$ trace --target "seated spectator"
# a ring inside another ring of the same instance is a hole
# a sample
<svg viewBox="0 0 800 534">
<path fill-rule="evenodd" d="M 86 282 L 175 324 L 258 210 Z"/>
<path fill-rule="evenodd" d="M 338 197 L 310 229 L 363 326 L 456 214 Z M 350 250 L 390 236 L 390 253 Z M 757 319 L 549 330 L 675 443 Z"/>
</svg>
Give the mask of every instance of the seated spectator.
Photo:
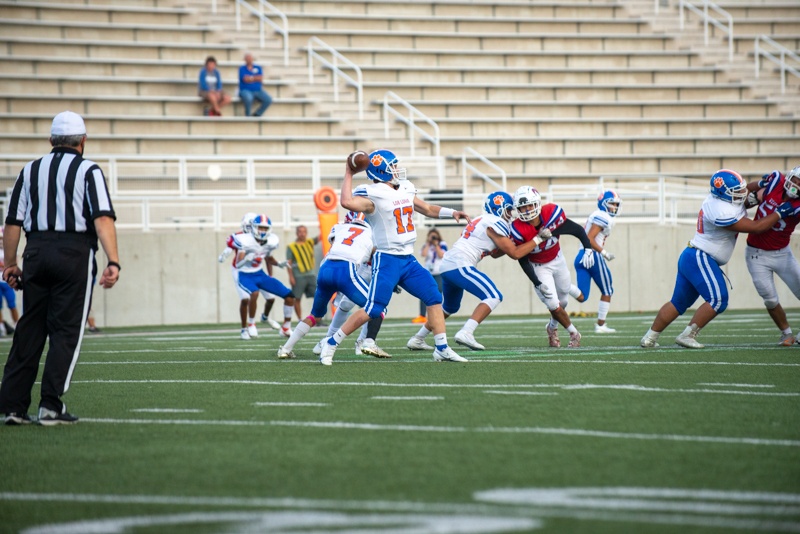
<svg viewBox="0 0 800 534">
<path fill-rule="evenodd" d="M 222 80 L 221 75 L 217 68 L 217 64 L 216 59 L 212 56 L 208 56 L 205 61 L 205 67 L 200 71 L 198 88 L 200 97 L 208 104 L 208 116 L 221 116 L 221 108 L 231 102 L 231 97 L 222 90 Z"/>
<path fill-rule="evenodd" d="M 262 116 L 272 102 L 272 97 L 262 88 L 263 76 L 263 70 L 261 66 L 254 64 L 254 59 L 251 53 L 246 53 L 244 57 L 245 64 L 239 68 L 239 95 L 244 106 L 245 116 L 251 116 L 251 108 L 254 100 L 258 100 L 261 104 L 258 108 L 252 115 L 258 117 Z"/>
</svg>

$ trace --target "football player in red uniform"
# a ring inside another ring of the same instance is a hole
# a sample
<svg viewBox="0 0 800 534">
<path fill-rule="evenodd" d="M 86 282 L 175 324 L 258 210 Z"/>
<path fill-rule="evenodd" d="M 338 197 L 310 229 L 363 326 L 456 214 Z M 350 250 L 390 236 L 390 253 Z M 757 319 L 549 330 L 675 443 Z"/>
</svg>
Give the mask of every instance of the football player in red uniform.
<svg viewBox="0 0 800 534">
<path fill-rule="evenodd" d="M 534 284 L 538 296 L 552 314 L 546 329 L 551 347 L 561 347 L 557 329 L 559 324 L 565 327 L 570 335 L 569 347 L 579 347 L 581 336 L 564 309 L 567 305 L 571 283 L 571 275 L 561 250 L 558 238 L 563 234 L 573 235 L 580 240 L 584 249 L 581 264 L 589 270 L 594 264 L 594 251 L 583 227 L 579 224 L 567 218 L 562 208 L 555 204 L 541 204 L 541 196 L 535 188 L 528 186 L 518 188 L 514 196 L 514 205 L 518 218 L 511 224 L 511 237 L 518 245 L 530 241 L 538 241 L 537 245 L 528 256 L 519 260 L 520 265 Z"/>
<path fill-rule="evenodd" d="M 748 191 L 752 193 L 760 193 L 761 201 L 758 206 L 754 219 L 758 220 L 774 212 L 783 202 L 789 202 L 794 209 L 791 215 L 778 221 L 769 231 L 759 234 L 748 234 L 746 250 L 746 263 L 756 289 L 763 301 L 769 314 L 781 332 L 780 345 L 789 346 L 800 342 L 800 334 L 795 337 L 787 320 L 786 313 L 779 302 L 774 274 L 784 281 L 795 296 L 800 300 L 800 264 L 793 255 L 789 245 L 791 235 L 800 220 L 800 166 L 797 166 L 784 175 L 776 170 L 747 185 Z"/>
</svg>

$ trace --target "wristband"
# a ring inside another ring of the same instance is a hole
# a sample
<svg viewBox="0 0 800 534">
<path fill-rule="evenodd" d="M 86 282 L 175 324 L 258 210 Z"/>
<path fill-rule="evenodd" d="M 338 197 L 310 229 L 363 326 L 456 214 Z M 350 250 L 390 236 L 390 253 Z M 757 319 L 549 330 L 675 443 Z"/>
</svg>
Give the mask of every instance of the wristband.
<svg viewBox="0 0 800 534">
<path fill-rule="evenodd" d="M 455 210 L 451 209 L 452 208 L 441 207 L 438 216 L 439 219 L 443 219 L 452 218 L 454 213 L 455 213 Z"/>
<path fill-rule="evenodd" d="M 109 261 L 107 264 L 107 267 L 113 266 L 117 268 L 119 272 L 120 270 L 121 272 L 121 267 L 119 263 L 113 261 Z"/>
</svg>

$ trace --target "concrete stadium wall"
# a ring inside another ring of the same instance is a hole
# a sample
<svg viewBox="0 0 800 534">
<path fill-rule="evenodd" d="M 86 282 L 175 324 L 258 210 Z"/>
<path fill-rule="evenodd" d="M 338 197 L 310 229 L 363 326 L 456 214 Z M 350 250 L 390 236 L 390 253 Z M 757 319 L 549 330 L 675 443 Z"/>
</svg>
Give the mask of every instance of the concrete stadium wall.
<svg viewBox="0 0 800 534">
<path fill-rule="evenodd" d="M 217 256 L 223 248 L 227 234 L 200 231 L 179 233 L 122 233 L 119 237 L 120 255 L 123 268 L 119 284 L 112 290 L 96 289 L 93 307 L 98 324 L 102 326 L 124 326 L 203 323 L 238 323 L 238 300 L 231 277 L 229 262 L 217 263 Z M 606 245 L 617 257 L 610 265 L 614 279 L 615 292 L 610 312 L 642 311 L 653 312 L 671 297 L 678 256 L 695 231 L 692 226 L 665 226 L 638 224 L 619 224 Z M 479 267 L 491 276 L 506 298 L 495 314 L 545 314 L 546 310 L 534 293 L 531 285 L 517 263 L 507 258 L 496 259 L 486 258 Z M 745 236 L 740 236 L 733 258 L 724 269 L 733 284 L 730 309 L 760 309 L 763 305 L 754 289 L 744 262 Z M 389 317 L 412 317 L 418 314 L 418 301 L 405 292 L 394 297 L 389 309 Z M 571 299 L 569 310 L 597 313 L 598 289 L 593 286 L 589 301 L 580 305 Z M 579 247 L 577 239 L 567 236 L 562 239 L 562 247 L 573 275 L 572 262 Z M 778 280 L 780 298 L 785 308 L 797 308 L 798 300 Z M 466 318 L 475 306 L 477 299 L 467 294 L 457 316 Z M 455 227 L 441 227 L 441 231 L 447 243 L 453 243 L 461 231 Z M 277 259 L 284 260 L 286 244 L 294 239 L 293 231 L 280 234 L 282 240 Z M 795 236 L 792 241 L 794 255 L 800 253 L 800 237 Z M 288 285 L 288 278 L 284 270 L 276 268 L 276 276 Z M 311 299 L 303 299 L 303 314 L 310 312 Z M 272 318 L 280 316 L 281 304 L 278 300 Z M 105 259 L 100 252 L 97 264 L 105 266 Z"/>
</svg>

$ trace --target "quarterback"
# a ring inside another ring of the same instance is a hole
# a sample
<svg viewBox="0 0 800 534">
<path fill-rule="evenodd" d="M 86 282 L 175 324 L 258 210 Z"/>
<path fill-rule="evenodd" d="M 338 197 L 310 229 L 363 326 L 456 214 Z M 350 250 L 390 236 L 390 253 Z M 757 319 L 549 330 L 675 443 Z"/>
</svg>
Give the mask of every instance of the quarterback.
<svg viewBox="0 0 800 534">
<path fill-rule="evenodd" d="M 779 302 L 774 277 L 776 275 L 785 282 L 794 295 L 800 299 L 800 265 L 790 250 L 789 243 L 792 234 L 800 219 L 800 165 L 789 171 L 785 176 L 777 170 L 763 176 L 761 180 L 748 184 L 748 191 L 755 192 L 761 190 L 762 199 L 754 217 L 756 221 L 774 212 L 783 202 L 789 202 L 794 209 L 789 216 L 779 221 L 765 233 L 748 235 L 745 252 L 746 264 L 758 294 L 763 300 L 769 314 L 781 332 L 780 345 L 789 346 L 800 342 L 800 333 L 794 338 L 783 307 Z"/>
<path fill-rule="evenodd" d="M 695 339 L 700 330 L 727 307 L 729 297 L 727 284 L 720 266 L 725 265 L 731 258 L 739 232 L 750 233 L 762 233 L 793 212 L 792 203 L 786 202 L 776 207 L 774 212 L 755 221 L 746 217 L 745 200 L 748 195 L 747 184 L 736 171 L 722 169 L 713 174 L 710 180 L 710 192 L 702 204 L 697 221 L 696 233 L 682 253 L 678 262 L 678 272 L 672 299 L 661 307 L 651 327 L 641 340 L 640 345 L 646 348 L 659 346 L 657 340 L 664 329 L 680 316 L 701 296 L 705 301 L 696 311 L 685 329 L 674 341 L 679 345 L 687 348 L 698 349 L 705 347 Z"/>
<path fill-rule="evenodd" d="M 396 286 L 400 287 L 426 303 L 429 321 L 435 334 L 434 361 L 466 361 L 448 346 L 442 309 L 442 296 L 431 273 L 416 260 L 414 253 L 416 233 L 413 217 L 415 211 L 429 217 L 464 219 L 470 221 L 466 213 L 430 204 L 418 198 L 414 186 L 405 179 L 405 168 L 399 168 L 395 153 L 381 148 L 368 154 L 367 177 L 373 182 L 352 190 L 353 169 L 346 164 L 340 203 L 346 209 L 364 213 L 373 233 L 376 250 L 372 263 L 372 278 L 365 307 L 356 311 L 334 335 L 326 339 L 320 358 L 322 365 L 331 365 L 336 348 L 344 338 L 368 321 L 370 317 L 377 317 L 384 313 Z"/>
</svg>

